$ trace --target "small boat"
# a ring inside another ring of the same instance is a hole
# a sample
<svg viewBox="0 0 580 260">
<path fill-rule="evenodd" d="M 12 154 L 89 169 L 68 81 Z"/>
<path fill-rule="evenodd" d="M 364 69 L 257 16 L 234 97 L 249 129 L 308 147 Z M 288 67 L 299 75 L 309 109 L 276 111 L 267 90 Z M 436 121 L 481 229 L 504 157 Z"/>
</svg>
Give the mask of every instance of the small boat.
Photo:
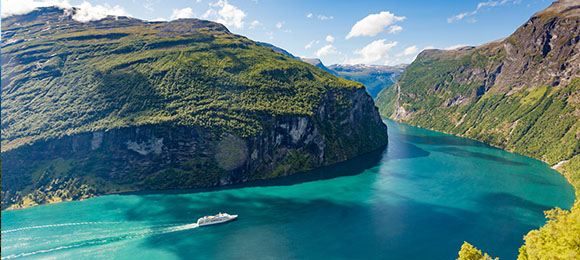
<svg viewBox="0 0 580 260">
<path fill-rule="evenodd" d="M 237 215 L 231 215 L 226 213 L 222 213 L 220 212 L 219 214 L 212 216 L 205 216 L 201 218 L 198 219 L 197 223 L 200 227 L 203 226 L 217 224 L 223 223 L 234 220 L 239 216 Z"/>
</svg>

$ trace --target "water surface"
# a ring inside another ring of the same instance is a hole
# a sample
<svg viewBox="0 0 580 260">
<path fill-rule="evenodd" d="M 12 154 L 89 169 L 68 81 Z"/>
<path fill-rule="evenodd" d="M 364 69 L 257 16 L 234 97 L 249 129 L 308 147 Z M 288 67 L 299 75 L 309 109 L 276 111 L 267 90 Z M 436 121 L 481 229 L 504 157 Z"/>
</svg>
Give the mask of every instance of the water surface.
<svg viewBox="0 0 580 260">
<path fill-rule="evenodd" d="M 546 222 L 542 212 L 555 206 L 569 209 L 574 199 L 574 191 L 562 176 L 542 162 L 487 146 L 478 142 L 388 121 L 390 144 L 383 149 L 340 164 L 293 176 L 218 189 L 201 190 L 184 192 L 140 193 L 105 196 L 87 200 L 34 207 L 29 209 L 2 212 L 2 259 L 364 259 L 455 259 L 464 240 L 501 259 L 515 259 L 524 234 Z M 240 215 L 239 220 L 224 224 L 198 228 L 193 224 L 200 216 L 221 212 Z"/>
</svg>

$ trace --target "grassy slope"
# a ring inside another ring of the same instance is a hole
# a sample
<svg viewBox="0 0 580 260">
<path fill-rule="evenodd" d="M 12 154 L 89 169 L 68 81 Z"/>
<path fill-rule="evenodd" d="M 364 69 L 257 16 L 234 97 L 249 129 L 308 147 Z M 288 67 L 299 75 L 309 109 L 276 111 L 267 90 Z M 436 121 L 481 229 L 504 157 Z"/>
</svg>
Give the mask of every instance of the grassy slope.
<svg viewBox="0 0 580 260">
<path fill-rule="evenodd" d="M 310 117 L 323 101 L 327 112 L 347 110 L 353 108 L 350 99 L 354 90 L 364 87 L 359 83 L 339 78 L 319 68 L 274 52 L 270 49 L 241 36 L 232 34 L 221 24 L 193 19 L 185 19 L 169 22 L 149 22 L 128 18 L 108 18 L 97 22 L 79 23 L 63 15 L 62 9 L 45 8 L 26 15 L 2 19 L 2 153 L 18 151 L 17 156 L 25 156 L 28 144 L 89 132 L 125 129 L 133 126 L 172 127 L 183 127 L 209 130 L 218 136 L 226 132 L 243 138 L 255 136 L 267 129 L 272 118 Z M 22 207 L 65 200 L 89 198 L 95 195 L 136 189 L 138 183 L 141 189 L 207 186 L 208 179 L 224 173 L 212 158 L 193 158 L 183 165 L 143 178 L 147 172 L 138 169 L 114 180 L 104 173 L 111 171 L 111 154 L 98 150 L 93 152 L 88 163 L 72 158 L 33 162 L 29 165 L 23 165 L 9 178 L 18 190 L 2 189 L 3 208 L 12 205 Z M 360 126 L 367 132 L 347 137 L 335 122 L 322 118 L 314 120 L 323 135 L 328 134 L 326 163 L 340 161 L 339 154 L 352 155 L 369 147 L 368 143 L 386 141 L 386 135 L 374 125 Z M 274 177 L 278 174 L 300 171 L 311 167 L 304 155 L 291 154 L 280 162 L 282 168 L 262 177 Z M 345 153 L 335 153 L 343 145 Z M 339 135 L 346 138 L 333 138 L 330 133 Z"/>
<path fill-rule="evenodd" d="M 542 160 L 552 165 L 562 161 L 568 161 L 558 168 L 576 188 L 578 198 L 580 195 L 580 79 L 575 79 L 569 85 L 552 87 L 546 85 L 531 89 L 525 88 L 510 94 L 487 92 L 471 104 L 443 107 L 438 105 L 442 98 L 428 96 L 424 102 L 419 103 L 405 102 L 402 106 L 407 106 L 407 110 L 418 111 L 417 115 L 406 122 L 411 124 L 478 140 L 518 153 Z M 574 259 L 580 255 L 580 203 L 578 199 L 570 211 L 555 209 L 545 213 L 550 219 L 546 225 L 539 230 L 531 231 L 525 238 L 525 244 L 520 250 L 520 259 Z M 393 105 L 394 94 L 385 91 L 377 99 L 380 108 L 382 103 L 387 104 L 386 108 L 380 110 L 383 115 L 392 115 L 393 110 L 389 105 Z M 433 86 L 433 82 L 417 81 L 416 77 L 409 81 L 408 76 L 400 80 L 400 84 L 406 86 Z M 419 71 L 406 71 L 407 75 L 414 73 L 421 74 L 426 78 L 436 78 Z M 450 65 L 444 63 L 439 69 L 452 69 Z M 459 85 L 458 89 L 471 87 Z M 414 68 L 417 64 L 411 64 L 410 69 Z"/>
<path fill-rule="evenodd" d="M 97 23 L 81 24 L 68 20 L 64 26 L 49 26 L 42 20 L 33 20 L 25 24 L 3 18 L 3 31 L 11 33 L 2 39 L 4 43 L 23 38 L 34 39 L 2 47 L 2 89 L 3 93 L 2 150 L 9 150 L 28 142 L 83 132 L 169 122 L 179 125 L 213 128 L 217 131 L 225 130 L 241 136 L 252 136 L 262 130 L 261 117 L 268 115 L 311 115 L 324 93 L 330 90 L 363 87 L 359 84 L 338 78 L 307 64 L 276 53 L 243 37 L 231 34 L 222 25 L 194 20 L 182 20 L 169 23 L 148 23 L 136 20 L 126 20 L 123 25 L 111 18 Z"/>
<path fill-rule="evenodd" d="M 574 45 L 578 35 L 572 35 L 568 38 L 560 36 L 551 46 L 560 53 L 548 52 L 546 58 L 537 53 L 522 51 L 538 38 L 528 39 L 536 29 L 528 23 L 504 41 L 490 43 L 476 48 L 453 51 L 425 51 L 407 69 L 399 80 L 401 91 L 400 95 L 395 91 L 383 90 L 376 99 L 381 115 L 389 117 L 394 116 L 397 97 L 400 105 L 409 115 L 397 118 L 406 123 L 482 141 L 507 150 L 542 160 L 552 165 L 562 162 L 558 169 L 576 189 L 580 199 L 580 79 L 577 71 L 573 71 L 569 83 L 560 83 L 557 78 L 536 80 L 538 76 L 550 75 L 545 71 L 558 71 L 578 62 L 564 53 Z M 580 257 L 580 203 L 578 199 L 570 211 L 556 209 L 546 212 L 548 222 L 542 229 L 531 231 L 525 238 L 525 244 L 520 250 L 520 259 L 576 259 Z M 521 58 L 527 69 L 527 73 L 513 72 L 508 77 L 513 85 L 485 85 L 494 79 L 490 75 L 505 63 L 506 51 L 504 43 L 520 49 Z M 560 14 L 552 12 L 544 12 L 534 20 L 535 24 L 547 24 L 544 28 L 550 28 L 556 24 L 571 33 L 578 19 L 570 15 L 557 22 Z M 541 84 L 529 82 L 546 82 Z"/>
</svg>

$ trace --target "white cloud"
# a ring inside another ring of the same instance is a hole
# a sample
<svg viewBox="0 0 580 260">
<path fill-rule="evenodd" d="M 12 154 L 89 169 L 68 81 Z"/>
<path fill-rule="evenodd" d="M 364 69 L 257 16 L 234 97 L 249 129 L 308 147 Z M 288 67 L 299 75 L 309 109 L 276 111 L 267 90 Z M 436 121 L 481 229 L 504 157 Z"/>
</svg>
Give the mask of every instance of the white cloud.
<svg viewBox="0 0 580 260">
<path fill-rule="evenodd" d="M 1 17 L 4 18 L 13 15 L 25 14 L 30 12 L 39 7 L 56 6 L 65 9 L 71 9 L 73 6 L 65 0 L 48 0 L 44 1 L 26 0 L 1 0 Z M 84 1 L 82 4 L 73 7 L 80 8 L 72 16 L 73 19 L 80 22 L 86 22 L 103 19 L 110 15 L 113 16 L 129 16 L 128 12 L 118 5 L 112 7 L 107 4 L 93 6 L 91 3 Z"/>
<path fill-rule="evenodd" d="M 458 44 L 456 45 L 450 46 L 444 49 L 447 50 L 452 50 L 457 49 L 463 47 L 469 46 L 470 45 L 462 44 Z"/>
<path fill-rule="evenodd" d="M 123 8 L 118 5 L 112 7 L 107 4 L 101 5 L 96 5 L 94 6 L 86 1 L 77 6 L 80 9 L 73 15 L 73 19 L 80 22 L 86 22 L 98 20 L 105 18 L 110 15 L 113 16 L 129 16 L 129 13 L 124 10 Z"/>
<path fill-rule="evenodd" d="M 150 1 L 146 1 L 144 5 L 142 6 L 150 12 L 153 12 L 154 10 L 153 6 L 153 2 L 152 2 L 149 0 Z"/>
<path fill-rule="evenodd" d="M 377 40 L 372 42 L 358 51 L 357 49 L 354 53 L 360 56 L 357 58 L 347 60 L 346 63 L 351 64 L 367 64 L 372 63 L 387 57 L 390 50 L 398 44 L 398 42 L 385 43 L 386 39 Z"/>
<path fill-rule="evenodd" d="M 201 17 L 207 19 L 213 18 L 216 22 L 221 23 L 227 26 L 233 26 L 236 28 L 240 29 L 244 27 L 244 18 L 247 16 L 245 12 L 235 6 L 229 4 L 227 0 L 220 0 L 216 3 L 210 4 L 211 8 Z M 220 8 L 216 9 L 213 8 Z"/>
<path fill-rule="evenodd" d="M 334 19 L 334 16 L 327 16 L 322 14 L 318 14 L 316 17 L 317 19 L 322 20 L 330 20 Z M 315 16 L 314 15 L 313 13 L 309 13 L 305 16 L 309 19 Z"/>
<path fill-rule="evenodd" d="M 327 42 L 334 42 L 335 38 L 331 35 L 327 35 L 325 39 Z"/>
<path fill-rule="evenodd" d="M 388 33 L 393 34 L 395 34 L 403 30 L 403 27 L 398 25 L 392 25 L 394 26 L 390 26 L 388 30 Z"/>
<path fill-rule="evenodd" d="M 324 46 L 317 51 L 315 55 L 320 58 L 321 57 L 332 54 L 337 54 L 339 53 L 333 45 L 329 44 Z"/>
<path fill-rule="evenodd" d="M 316 40 L 314 40 L 310 42 L 305 46 L 305 49 L 309 49 L 313 47 L 313 45 L 318 44 L 321 42 L 318 40 L 314 41 Z"/>
<path fill-rule="evenodd" d="M 519 4 L 522 2 L 519 0 L 503 0 L 499 1 L 489 0 L 486 2 L 482 2 L 478 3 L 476 8 L 473 11 L 460 13 L 451 17 L 447 18 L 447 22 L 450 23 L 461 20 L 466 17 L 471 16 L 472 16 L 478 13 L 480 9 L 487 7 L 492 7 L 501 6 L 511 2 L 511 3 L 515 4 Z M 474 21 L 476 20 L 472 20 L 470 21 Z"/>
<path fill-rule="evenodd" d="M 39 7 L 56 6 L 62 8 L 69 9 L 73 6 L 66 1 L 55 0 L 53 1 L 46 1 L 24 0 L 1 0 L 1 17 L 3 18 L 8 17 L 12 15 L 19 15 L 28 13 Z"/>
<path fill-rule="evenodd" d="M 257 26 L 261 24 L 260 23 L 258 20 L 255 20 L 251 22 L 249 28 L 249 29 L 253 29 Z"/>
<path fill-rule="evenodd" d="M 375 36 L 379 33 L 383 31 L 386 27 L 398 21 L 402 21 L 406 18 L 403 16 L 399 17 L 387 11 L 383 11 L 377 14 L 371 14 L 356 23 L 351 29 L 345 39 L 349 39 L 353 37 L 362 36 Z"/>
<path fill-rule="evenodd" d="M 317 18 L 320 20 L 331 20 L 335 18 L 332 16 L 328 16 L 320 14 L 316 16 L 318 17 Z"/>
<path fill-rule="evenodd" d="M 470 12 L 467 12 L 461 13 L 449 18 L 447 18 L 447 21 L 448 23 L 452 23 L 453 21 L 462 20 L 464 17 L 476 14 L 477 12 L 478 11 L 474 11 Z"/>
<path fill-rule="evenodd" d="M 286 29 L 282 30 L 283 26 L 284 27 L 285 22 L 277 22 L 279 23 L 275 23 L 277 24 L 275 25 L 277 29 L 281 30 L 284 32 L 288 33 L 293 32 L 289 29 Z"/>
<path fill-rule="evenodd" d="M 400 57 L 412 55 L 417 53 L 420 50 L 416 47 L 418 46 L 412 46 L 403 50 L 402 52 L 395 55 L 396 57 Z"/>
<path fill-rule="evenodd" d="M 165 18 L 160 17 L 156 18 L 148 21 L 158 22 L 167 21 L 167 19 Z"/>
<path fill-rule="evenodd" d="M 178 9 L 173 9 L 173 12 L 170 18 L 170 20 L 174 20 L 182 18 L 193 18 L 195 15 L 192 10 L 192 8 L 186 7 L 188 8 Z"/>
</svg>

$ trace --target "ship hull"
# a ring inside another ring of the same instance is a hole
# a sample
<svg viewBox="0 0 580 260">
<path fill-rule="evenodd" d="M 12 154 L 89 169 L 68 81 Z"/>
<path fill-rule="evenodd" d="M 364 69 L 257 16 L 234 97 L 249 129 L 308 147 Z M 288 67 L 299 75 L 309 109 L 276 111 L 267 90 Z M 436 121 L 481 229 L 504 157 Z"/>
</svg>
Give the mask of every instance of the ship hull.
<svg viewBox="0 0 580 260">
<path fill-rule="evenodd" d="M 198 223 L 199 227 L 218 224 L 229 222 L 234 220 L 237 219 L 238 216 L 237 215 L 233 215 L 235 216 L 232 216 L 232 218 L 222 221 L 216 222 L 207 223 L 199 224 Z"/>
</svg>

